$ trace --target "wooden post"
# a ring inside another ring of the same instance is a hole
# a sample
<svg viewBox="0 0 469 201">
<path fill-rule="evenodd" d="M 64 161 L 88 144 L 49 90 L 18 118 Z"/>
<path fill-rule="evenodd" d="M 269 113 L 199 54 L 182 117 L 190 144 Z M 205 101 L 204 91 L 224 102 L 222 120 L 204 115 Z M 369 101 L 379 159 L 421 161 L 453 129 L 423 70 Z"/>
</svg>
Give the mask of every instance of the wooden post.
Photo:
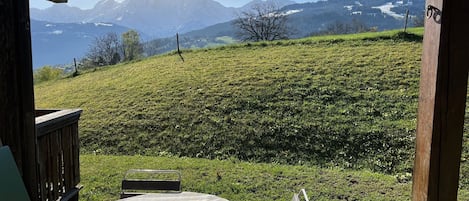
<svg viewBox="0 0 469 201">
<path fill-rule="evenodd" d="M 184 57 L 183 59 L 182 52 L 180 50 L 179 36 L 178 32 L 176 35 L 177 45 L 177 50 L 178 54 L 180 57 L 182 61 L 183 63 L 184 61 Z"/>
<path fill-rule="evenodd" d="M 406 10 L 405 21 L 404 32 L 407 32 L 408 21 L 409 17 L 409 9 Z"/>
<path fill-rule="evenodd" d="M 469 47 L 469 29 L 466 28 L 469 17 L 469 1 L 433 0 L 427 0 L 427 17 L 425 22 L 424 49 L 422 60 L 418 117 L 415 164 L 414 165 L 412 201 L 457 201 L 459 171 L 462 145 L 465 108 L 467 90 Z"/>
<path fill-rule="evenodd" d="M 38 199 L 38 187 L 36 167 L 36 147 L 35 124 L 32 63 L 31 42 L 29 10 L 29 0 L 2 0 L 0 4 L 0 45 L 0 137 L 5 145 L 10 146 L 30 197 L 33 201 Z"/>
<path fill-rule="evenodd" d="M 73 59 L 74 63 L 74 70 L 75 70 L 72 75 L 74 77 L 78 76 L 79 72 L 78 74 L 78 70 L 77 65 L 76 58 Z"/>
</svg>

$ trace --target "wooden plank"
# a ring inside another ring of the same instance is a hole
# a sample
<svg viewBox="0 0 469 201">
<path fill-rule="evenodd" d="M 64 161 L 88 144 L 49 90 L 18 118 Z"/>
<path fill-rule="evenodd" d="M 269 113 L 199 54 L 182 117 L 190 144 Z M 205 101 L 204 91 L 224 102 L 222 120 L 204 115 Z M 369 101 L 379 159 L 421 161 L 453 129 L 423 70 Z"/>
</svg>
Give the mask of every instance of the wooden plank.
<svg viewBox="0 0 469 201">
<path fill-rule="evenodd" d="M 416 154 L 414 167 L 412 200 L 417 201 L 457 201 L 459 170 L 462 146 L 465 107 L 467 90 L 468 63 L 464 60 L 469 57 L 469 42 L 466 38 L 469 34 L 465 24 L 465 19 L 469 19 L 466 11 L 469 7 L 469 1 L 427 0 L 427 8 L 431 8 L 426 14 L 433 14 L 427 18 L 425 23 L 424 46 L 420 85 L 419 108 L 416 145 Z"/>
<path fill-rule="evenodd" d="M 60 168 L 59 168 L 61 165 L 59 159 L 60 152 L 59 150 L 60 146 L 58 142 L 58 138 L 61 133 L 59 130 L 54 132 L 49 135 L 51 142 L 51 156 L 50 156 L 52 164 L 51 169 L 51 183 L 50 181 L 52 188 L 52 196 L 53 200 L 56 200 L 59 196 L 59 187 L 58 185 L 60 181 L 59 180 L 59 174 L 61 174 Z"/>
<path fill-rule="evenodd" d="M 29 8 L 29 1 L 25 0 L 5 0 L 1 2 L 0 11 L 0 42 L 0 81 L 0 110 L 0 138 L 2 138 L 3 143 L 10 146 L 26 187 L 31 198 L 34 199 L 38 197 L 36 171 L 36 159 L 34 117 L 34 103 L 33 86 L 32 65 Z"/>
<path fill-rule="evenodd" d="M 41 116 L 36 117 L 35 120 L 36 124 L 37 136 L 40 137 L 46 134 L 62 128 L 69 125 L 76 123 L 79 119 L 82 112 L 82 110 L 78 109 L 69 109 L 67 110 L 62 110 L 51 113 Z"/>
<path fill-rule="evenodd" d="M 413 200 L 427 200 L 428 195 L 429 182 L 434 183 L 438 181 L 431 181 L 429 176 L 431 147 L 432 141 L 433 124 L 426 122 L 433 122 L 434 115 L 433 112 L 435 107 L 436 83 L 438 60 L 440 37 L 440 32 L 441 28 L 440 24 L 427 20 L 425 26 L 424 40 L 420 84 L 420 93 L 418 111 L 418 119 L 416 143 L 416 155 L 414 164 L 413 183 Z M 430 0 L 426 3 L 442 8 L 442 0 Z M 436 177 L 431 178 L 436 180 Z"/>
<path fill-rule="evenodd" d="M 22 174 L 21 140 L 18 135 L 14 135 L 21 131 L 19 120 L 21 117 L 19 105 L 12 105 L 12 103 L 18 103 L 19 95 L 18 96 L 19 87 L 17 77 L 16 67 L 18 64 L 17 58 L 16 35 L 15 37 L 16 31 L 15 29 L 17 21 L 13 20 L 15 17 L 14 9 L 16 2 L 9 0 L 11 1 L 2 2 L 2 7 L 0 7 L 0 20 L 4 23 L 0 23 L 0 48 L 0 97 L 2 97 L 0 100 L 0 138 L 2 138 L 4 144 L 10 146 L 11 150 L 21 174 Z"/>
<path fill-rule="evenodd" d="M 74 175 L 73 186 L 74 187 L 80 184 L 80 170 L 79 153 L 80 155 L 79 147 L 80 143 L 79 140 L 78 121 L 74 124 L 70 125 L 71 131 L 70 135 L 71 134 L 70 138 L 73 139 L 73 146 L 72 153 Z M 79 194 L 78 192 L 69 200 L 74 201 L 78 201 L 79 199 Z"/>
<path fill-rule="evenodd" d="M 35 112 L 35 117 L 37 117 L 53 113 L 58 111 L 60 110 L 49 110 L 39 109 L 41 110 L 36 109 Z"/>
<path fill-rule="evenodd" d="M 469 35 L 469 29 L 467 29 L 467 19 L 469 19 L 469 1 L 453 1 L 445 0 L 444 9 L 446 6 L 446 13 L 448 16 L 443 18 L 444 22 L 449 22 L 444 24 L 444 30 L 448 30 L 444 35 L 447 41 L 446 51 L 449 60 L 447 64 L 449 66 L 447 90 L 448 90 L 447 99 L 446 103 L 448 107 L 445 115 L 447 124 L 445 128 L 446 132 L 441 139 L 440 163 L 439 196 L 439 200 L 457 200 L 457 195 L 459 183 L 460 164 L 462 148 L 464 124 L 464 119 L 466 104 L 468 80 L 468 76 L 469 64 L 466 62 L 469 57 L 469 41 L 467 38 Z"/>
<path fill-rule="evenodd" d="M 73 147 L 72 151 L 73 155 L 72 154 L 74 161 L 73 165 L 74 169 L 74 185 L 78 185 L 80 182 L 80 161 L 79 159 L 80 155 L 79 144 L 80 146 L 79 135 L 78 126 L 78 122 L 71 126 L 72 130 Z"/>
<path fill-rule="evenodd" d="M 41 138 L 41 139 L 43 143 L 41 148 L 42 156 L 42 162 L 44 165 L 42 166 L 41 175 L 40 175 L 43 186 L 43 191 L 44 197 L 41 197 L 41 200 L 44 201 L 50 199 L 50 172 L 51 163 L 50 160 L 50 143 L 49 136 L 46 136 Z"/>
<path fill-rule="evenodd" d="M 46 154 L 46 149 L 42 148 L 45 147 L 46 147 L 46 140 L 43 139 L 45 138 L 39 138 L 38 141 L 38 157 L 39 177 L 39 182 L 40 196 L 42 201 L 46 196 L 46 185 L 45 187 L 46 181 L 46 177 L 45 179 L 46 171 L 46 158 L 45 160 Z"/>
<path fill-rule="evenodd" d="M 59 153 L 58 158 L 59 163 L 58 164 L 59 169 L 58 170 L 58 183 L 59 195 L 61 196 L 64 192 L 65 185 L 64 170 L 64 151 L 62 141 L 62 137 L 64 133 L 66 130 L 66 128 L 64 132 L 64 128 L 60 130 L 57 140 Z"/>
<path fill-rule="evenodd" d="M 46 189 L 48 190 L 47 195 L 47 199 L 49 200 L 53 200 L 54 196 L 53 197 L 52 187 L 53 189 L 52 180 L 52 175 L 54 174 L 53 165 L 54 162 L 52 156 L 52 144 L 51 135 L 48 135 L 46 136 L 47 140 L 47 149 L 46 147 L 47 153 L 47 169 L 46 176 L 47 180 L 46 180 L 48 188 Z"/>
<path fill-rule="evenodd" d="M 12 0 L 17 2 L 16 13 L 16 17 L 17 23 L 16 30 L 18 53 L 17 51 L 18 65 L 16 66 L 19 85 L 21 90 L 18 93 L 20 97 L 19 102 L 12 104 L 17 104 L 21 107 L 20 111 L 21 117 L 19 120 L 21 122 L 20 126 L 24 129 L 21 133 L 21 142 L 23 145 L 23 180 L 32 200 L 37 199 L 37 188 L 36 149 L 35 124 L 34 120 L 35 114 L 33 81 L 32 62 L 32 56 L 29 9 L 29 1 L 25 0 Z"/>
<path fill-rule="evenodd" d="M 128 190 L 155 190 L 174 191 L 180 191 L 181 184 L 180 181 L 176 181 L 158 180 L 123 180 L 122 183 L 122 189 L 123 191 Z"/>
<path fill-rule="evenodd" d="M 66 189 L 69 189 L 73 187 L 73 183 L 74 175 L 73 177 L 74 172 L 73 167 L 73 159 L 71 147 L 72 147 L 71 142 L 71 127 L 67 126 L 64 130 L 62 138 L 63 155 L 64 165 L 64 175 L 65 185 Z"/>
</svg>

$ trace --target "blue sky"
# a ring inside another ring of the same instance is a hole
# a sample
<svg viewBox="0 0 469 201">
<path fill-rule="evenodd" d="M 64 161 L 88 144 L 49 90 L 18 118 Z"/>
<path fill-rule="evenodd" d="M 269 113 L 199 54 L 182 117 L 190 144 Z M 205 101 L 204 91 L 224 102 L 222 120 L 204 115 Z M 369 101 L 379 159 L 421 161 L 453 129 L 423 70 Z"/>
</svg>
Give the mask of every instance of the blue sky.
<svg viewBox="0 0 469 201">
<path fill-rule="evenodd" d="M 89 9 L 93 7 L 99 0 L 68 0 L 68 5 L 78 7 L 84 9 Z M 246 4 L 247 3 L 252 0 L 215 0 L 226 6 L 233 7 L 239 7 Z M 37 8 L 41 8 L 41 9 L 49 7 L 54 4 L 49 1 L 45 0 L 30 0 L 30 7 Z M 308 2 L 312 0 L 310 0 L 296 0 L 296 2 Z M 124 1 L 122 0 L 115 0 L 118 1 Z"/>
</svg>

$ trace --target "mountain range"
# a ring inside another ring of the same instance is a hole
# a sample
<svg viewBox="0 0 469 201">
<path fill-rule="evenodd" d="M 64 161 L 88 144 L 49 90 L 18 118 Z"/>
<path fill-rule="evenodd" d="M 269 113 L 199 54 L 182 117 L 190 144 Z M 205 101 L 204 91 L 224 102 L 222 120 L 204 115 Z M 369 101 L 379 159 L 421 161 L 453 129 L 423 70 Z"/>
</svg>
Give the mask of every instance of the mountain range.
<svg viewBox="0 0 469 201">
<path fill-rule="evenodd" d="M 350 0 L 330 0 L 326 1 L 319 1 L 315 3 L 291 4 L 281 8 L 281 12 L 288 16 L 288 25 L 293 32 L 291 38 L 297 38 L 309 36 L 327 29 L 329 24 L 340 23 L 346 24 L 354 21 L 358 21 L 369 27 L 374 27 L 377 31 L 395 29 L 404 27 L 406 11 L 409 10 L 410 16 L 409 25 L 412 25 L 412 19 L 424 14 L 424 0 L 413 1 L 409 0 L 404 1 L 400 0 L 362 0 L 358 1 Z M 236 27 L 232 27 L 232 22 L 226 22 L 210 26 L 203 29 L 192 31 L 184 34 L 189 37 L 199 37 L 204 36 L 211 37 L 230 36 L 235 37 Z"/>
<path fill-rule="evenodd" d="M 30 14 L 32 19 L 56 23 L 99 22 L 112 23 L 117 24 L 135 29 L 155 38 L 159 38 L 171 36 L 178 32 L 181 33 L 204 28 L 208 26 L 234 19 L 239 11 L 249 8 L 254 4 L 265 2 L 261 0 L 254 0 L 240 8 L 225 7 L 221 4 L 213 0 L 126 0 L 119 2 L 112 0 L 100 0 L 93 9 L 83 10 L 63 4 L 56 4 L 46 9 L 42 9 L 30 8 Z M 295 3 L 294 1 L 288 0 L 268 0 L 281 7 Z"/>
<path fill-rule="evenodd" d="M 330 26 L 358 25 L 363 26 L 369 29 L 378 31 L 403 28 L 404 27 L 406 11 L 409 10 L 410 15 L 409 26 L 412 26 L 412 18 L 419 17 L 423 17 L 424 7 L 424 0 L 414 1 L 408 0 L 404 1 L 398 0 L 362 0 L 358 1 L 346 0 L 330 0 L 313 3 L 293 4 L 282 7 L 281 12 L 287 16 L 287 25 L 291 31 L 290 38 L 300 38 L 327 32 Z M 181 45 L 184 48 L 204 47 L 230 43 L 225 38 L 236 38 L 237 28 L 233 26 L 233 21 L 228 21 L 197 30 L 181 34 L 182 38 Z M 158 54 L 174 50 L 175 46 L 175 37 L 169 38 L 156 39 L 147 43 L 146 47 L 146 51 L 149 55 Z"/>
<path fill-rule="evenodd" d="M 162 53 L 174 49 L 174 33 L 182 33 L 183 43 L 184 48 L 204 47 L 210 45 L 227 43 L 226 37 L 235 38 L 236 30 L 231 21 L 235 19 L 240 12 L 249 9 L 252 5 L 265 2 L 261 0 L 255 0 L 240 8 L 225 7 L 216 1 L 208 0 L 127 0 L 119 2 L 112 0 L 100 0 L 92 9 L 84 10 L 64 4 L 57 4 L 45 10 L 30 8 L 33 45 L 33 60 L 35 68 L 48 64 L 57 64 L 70 63 L 73 57 L 83 57 L 94 37 L 110 32 L 121 33 L 132 28 L 140 32 L 143 40 L 150 41 L 146 45 L 150 50 L 149 55 Z M 423 14 L 425 1 L 421 0 L 332 0 L 298 4 L 290 0 L 267 0 L 274 2 L 288 18 L 288 23 L 293 31 L 293 38 L 305 37 L 325 29 L 331 24 L 337 22 L 348 23 L 355 19 L 370 27 L 374 27 L 378 30 L 394 29 L 403 27 L 405 13 L 408 8 L 412 16 Z"/>
<path fill-rule="evenodd" d="M 232 20 L 239 11 L 247 9 L 254 4 L 264 2 L 260 0 L 254 0 L 240 8 L 228 8 L 213 0 L 126 0 L 119 2 L 112 0 L 101 0 L 91 9 L 85 10 L 75 7 L 71 7 L 66 4 L 57 4 L 45 9 L 30 8 L 33 56 L 33 65 L 35 69 L 45 65 L 67 64 L 72 62 L 74 58 L 82 58 L 89 48 L 95 37 L 111 32 L 119 34 L 131 29 L 137 30 L 140 34 L 143 41 L 147 41 L 156 38 L 163 38 L 190 31 L 204 28 L 208 26 Z M 268 0 L 280 6 L 290 5 L 296 3 L 289 0 Z"/>
</svg>

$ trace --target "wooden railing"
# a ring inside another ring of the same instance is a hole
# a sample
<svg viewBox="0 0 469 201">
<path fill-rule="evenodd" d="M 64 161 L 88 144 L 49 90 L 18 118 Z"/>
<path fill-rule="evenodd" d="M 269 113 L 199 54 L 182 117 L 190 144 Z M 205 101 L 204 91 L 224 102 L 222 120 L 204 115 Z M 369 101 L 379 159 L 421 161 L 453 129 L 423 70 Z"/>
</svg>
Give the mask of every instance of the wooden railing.
<svg viewBox="0 0 469 201">
<path fill-rule="evenodd" d="M 39 186 L 39 196 L 38 200 L 45 201 L 49 201 L 61 199 L 64 200 L 78 200 L 78 195 L 80 179 L 79 160 L 79 149 L 78 126 L 78 121 L 82 111 L 80 110 L 36 110 L 36 125 L 37 147 L 37 167 Z"/>
</svg>

